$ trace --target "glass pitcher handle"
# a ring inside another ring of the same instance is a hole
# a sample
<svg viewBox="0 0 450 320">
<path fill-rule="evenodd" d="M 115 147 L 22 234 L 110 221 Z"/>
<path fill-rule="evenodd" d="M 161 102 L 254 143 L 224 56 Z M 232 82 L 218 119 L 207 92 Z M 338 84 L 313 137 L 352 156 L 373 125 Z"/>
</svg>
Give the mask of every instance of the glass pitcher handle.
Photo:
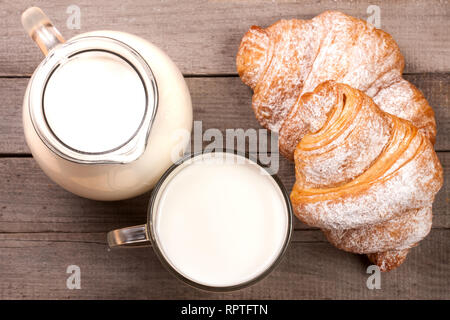
<svg viewBox="0 0 450 320">
<path fill-rule="evenodd" d="M 36 43 L 44 54 L 47 55 L 49 51 L 58 45 L 65 42 L 64 38 L 61 35 L 41 9 L 36 7 L 30 7 L 24 12 L 23 12 L 21 20 L 24 28 L 30 36 Z"/>
<path fill-rule="evenodd" d="M 119 229 L 108 232 L 107 237 L 108 244 L 110 248 L 119 247 L 131 247 L 150 246 L 151 244 L 147 232 L 147 225 L 141 225 Z"/>
</svg>

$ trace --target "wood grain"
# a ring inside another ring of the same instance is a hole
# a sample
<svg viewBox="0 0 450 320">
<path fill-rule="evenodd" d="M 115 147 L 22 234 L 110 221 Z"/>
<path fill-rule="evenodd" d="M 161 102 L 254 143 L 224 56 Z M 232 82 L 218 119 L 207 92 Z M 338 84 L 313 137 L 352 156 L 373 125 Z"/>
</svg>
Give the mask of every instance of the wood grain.
<svg viewBox="0 0 450 320">
<path fill-rule="evenodd" d="M 145 223 L 146 218 L 146 211 L 150 197 L 149 193 L 133 199 L 116 202 L 106 202 L 94 201 L 78 197 L 62 189 L 45 176 L 32 158 L 2 158 L 0 162 L 0 207 L 0 233 L 17 232 L 23 233 L 30 232 L 105 232 L 117 228 Z M 434 228 L 450 228 L 450 182 L 446 179 L 443 187 L 436 197 L 433 209 L 434 216 L 433 223 Z M 295 179 L 293 164 L 284 159 L 280 159 L 280 169 L 278 174 L 287 190 L 291 190 Z M 450 177 L 450 153 L 438 153 L 444 168 L 446 177 Z M 312 229 L 301 223 L 298 219 L 294 219 L 294 228 L 299 229 Z"/>
<path fill-rule="evenodd" d="M 297 231 L 280 265 L 263 281 L 246 289 L 230 293 L 208 293 L 191 288 L 175 279 L 160 263 L 151 248 L 142 248 L 109 250 L 104 242 L 105 233 L 82 233 L 0 234 L 0 299 L 206 299 L 382 299 L 450 299 L 450 271 L 450 230 L 432 230 L 431 234 L 417 247 L 412 250 L 404 264 L 399 269 L 381 275 L 381 290 L 370 290 L 366 287 L 368 262 L 365 257 L 351 254 L 338 250 L 322 239 L 320 231 Z M 66 270 L 69 265 L 78 265 L 81 270 L 81 290 L 67 290 L 66 285 Z"/>
<path fill-rule="evenodd" d="M 351 15 L 365 19 L 369 16 L 367 7 L 375 3 L 371 0 L 342 1 L 326 0 L 321 1 L 313 0 L 301 1 L 289 0 L 267 1 L 250 0 L 242 1 L 217 0 L 171 1 L 134 1 L 130 0 L 112 1 L 66 0 L 50 2 L 46 1 L 16 0 L 3 4 L 0 9 L 0 75 L 30 75 L 42 59 L 42 55 L 23 30 L 20 23 L 20 15 L 29 6 L 39 6 L 44 10 L 67 39 L 82 32 L 103 29 L 119 30 L 133 33 L 151 41 L 166 51 L 185 74 L 235 74 L 235 56 L 241 38 L 251 25 L 267 26 L 280 19 L 288 19 L 292 18 L 309 19 L 326 10 L 340 10 Z M 447 1 L 431 0 L 400 0 L 388 2 L 375 2 L 380 7 L 381 27 L 392 35 L 399 45 L 406 60 L 406 73 L 428 72 L 450 72 L 450 66 L 448 58 L 450 52 L 450 7 Z M 69 30 L 66 22 L 70 15 L 66 12 L 68 5 L 77 4 L 81 10 L 81 30 Z"/>
<path fill-rule="evenodd" d="M 133 33 L 151 41 L 168 53 L 186 76 L 194 107 L 194 119 L 202 122 L 202 129 L 215 128 L 224 134 L 228 128 L 260 129 L 250 107 L 251 91 L 236 77 L 235 56 L 241 37 L 252 24 L 267 26 L 280 19 L 296 18 L 309 19 L 327 9 L 336 9 L 361 18 L 367 18 L 367 6 L 378 3 L 381 10 L 381 27 L 397 40 L 406 61 L 405 78 L 421 89 L 435 111 L 438 127 L 436 149 L 445 171 L 445 177 L 450 177 L 450 42 L 450 6 L 447 0 L 400 0 L 392 2 L 315 0 L 300 1 L 292 0 L 267 1 L 255 0 L 134 1 L 130 0 L 114 1 L 61 0 L 50 3 L 43 1 L 18 0 L 0 4 L 0 229 L 0 299 L 259 299 L 450 299 L 450 183 L 446 180 L 434 203 L 433 229 L 428 237 L 412 250 L 405 264 L 398 269 L 382 275 L 382 290 L 369 290 L 366 286 L 368 261 L 365 257 L 346 253 L 331 246 L 320 231 L 304 225 L 295 219 L 295 229 L 290 246 L 281 264 L 268 278 L 252 287 L 232 293 L 213 294 L 193 289 L 181 283 L 166 271 L 150 248 L 127 250 L 109 250 L 105 242 L 106 232 L 112 229 L 144 223 L 150 193 L 126 201 L 114 202 L 98 202 L 80 198 L 65 191 L 48 179 L 30 156 L 23 136 L 21 115 L 22 101 L 28 78 L 43 57 L 36 46 L 20 26 L 20 14 L 30 5 L 41 6 L 67 39 L 78 33 L 102 29 L 114 29 Z M 66 267 L 72 263 L 81 267 L 81 290 L 67 290 L 66 285 Z M 81 30 L 69 30 L 66 24 L 68 5 L 77 4 L 81 10 Z M 289 191 L 294 181 L 293 164 L 281 158 L 279 176 Z"/>
<path fill-rule="evenodd" d="M 225 135 L 226 129 L 241 128 L 245 130 L 251 128 L 260 129 L 261 127 L 256 120 L 251 107 L 251 90 L 236 77 L 220 77 L 216 78 L 186 78 L 191 93 L 194 112 L 194 120 L 201 121 L 203 131 L 209 128 L 217 128 Z M 2 100 L 0 107 L 0 154 L 30 153 L 25 143 L 22 128 L 22 101 L 26 86 L 29 79 L 25 78 L 0 78 L 0 96 Z M 436 150 L 445 151 L 450 150 L 450 91 L 450 74 L 418 74 L 405 76 L 407 79 L 421 89 L 435 111 L 438 129 L 437 142 L 435 146 Z M 202 145 L 206 146 L 209 142 L 205 141 Z"/>
</svg>

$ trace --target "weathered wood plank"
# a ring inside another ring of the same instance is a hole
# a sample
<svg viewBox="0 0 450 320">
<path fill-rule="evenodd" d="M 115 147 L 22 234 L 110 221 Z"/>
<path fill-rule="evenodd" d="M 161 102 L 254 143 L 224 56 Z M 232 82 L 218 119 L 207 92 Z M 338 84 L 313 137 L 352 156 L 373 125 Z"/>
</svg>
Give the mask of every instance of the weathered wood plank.
<svg viewBox="0 0 450 320">
<path fill-rule="evenodd" d="M 186 78 L 191 93 L 194 110 L 194 119 L 202 122 L 203 131 L 209 128 L 216 128 L 225 133 L 226 129 L 241 128 L 245 130 L 249 128 L 261 128 L 254 116 L 251 106 L 251 90 L 242 83 L 238 77 L 222 77 L 218 78 Z M 30 153 L 23 138 L 21 111 L 23 97 L 28 80 L 24 78 L 0 78 L 0 96 L 2 100 L 0 108 L 0 153 Z M 436 146 L 436 150 L 450 150 L 450 92 L 450 74 L 418 74 L 405 77 L 419 87 L 435 110 L 438 127 L 438 134 Z M 205 141 L 204 145 L 209 144 Z"/>
<path fill-rule="evenodd" d="M 146 218 L 146 211 L 150 194 L 148 193 L 133 199 L 116 202 L 99 202 L 80 198 L 62 189 L 47 178 L 32 158 L 2 158 L 0 162 L 0 213 L 0 233 L 5 232 L 104 232 L 114 229 L 144 223 Z M 450 228 L 450 179 L 446 179 L 443 187 L 437 196 L 434 205 L 434 214 L 433 227 L 438 228 Z M 290 191 L 295 180 L 293 164 L 284 159 L 280 159 L 280 169 L 278 174 L 287 189 Z M 445 176 L 450 178 L 450 153 L 438 153 L 445 170 Z M 299 229 L 309 229 L 311 228 L 301 223 L 298 219 L 294 219 L 294 228 Z"/>
<path fill-rule="evenodd" d="M 0 75 L 31 74 L 42 58 L 40 52 L 22 29 L 20 22 L 20 14 L 31 5 L 42 7 L 67 39 L 78 33 L 102 29 L 120 30 L 136 34 L 155 43 L 169 54 L 185 74 L 235 74 L 235 56 L 241 38 L 251 25 L 267 26 L 282 18 L 293 18 L 308 19 L 326 10 L 339 10 L 364 19 L 368 18 L 367 7 L 374 4 L 371 0 L 344 1 L 327 0 L 323 1 L 312 0 L 304 1 L 287 0 L 271 1 L 250 1 L 200 0 L 186 2 L 174 1 L 134 1 L 130 0 L 112 1 L 98 1 L 80 0 L 75 3 L 81 10 L 81 30 L 71 30 L 66 26 L 69 15 L 65 10 L 75 2 L 67 0 L 50 3 L 45 1 L 17 0 L 4 5 L 0 9 Z M 398 43 L 406 59 L 406 73 L 426 72 L 449 72 L 450 68 L 448 57 L 450 53 L 450 8 L 448 1 L 430 0 L 379 2 L 381 18 L 381 27 L 392 35 Z"/>
<path fill-rule="evenodd" d="M 273 273 L 261 282 L 249 288 L 230 293 L 208 293 L 191 288 L 175 279 L 160 263 L 151 248 L 120 249 L 109 250 L 104 242 L 105 234 L 76 233 L 18 234 L 0 234 L 0 299 L 206 299 L 338 299 L 450 299 L 450 271 L 450 230 L 434 230 L 418 247 L 413 249 L 404 264 L 400 268 L 381 275 L 381 290 L 369 290 L 366 285 L 367 278 L 366 269 L 369 263 L 365 257 L 351 254 L 338 250 L 326 242 L 320 240 L 321 235 L 319 231 L 296 231 L 293 239 L 282 262 Z M 67 290 L 66 285 L 67 274 L 66 270 L 69 265 L 78 265 L 81 270 L 81 290 Z"/>
<path fill-rule="evenodd" d="M 337 9 L 362 18 L 367 18 L 368 0 L 344 1 L 278 1 L 266 2 L 257 0 L 235 1 L 156 1 L 136 2 L 132 0 L 91 2 L 82 0 L 75 3 L 82 9 L 81 30 L 68 30 L 66 8 L 74 3 L 66 0 L 50 4 L 40 1 L 19 0 L 0 6 L 0 54 L 0 154 L 9 156 L 0 160 L 0 299 L 28 298 L 107 299 L 174 299 L 193 298 L 280 299 L 345 298 L 418 299 L 450 299 L 450 210 L 450 184 L 446 181 L 434 204 L 434 228 L 429 236 L 414 249 L 402 267 L 388 274 L 382 274 L 382 290 L 367 290 L 366 258 L 340 251 L 328 244 L 319 230 L 310 230 L 296 219 L 293 240 L 281 265 L 264 281 L 248 289 L 228 294 L 211 294 L 195 290 L 175 280 L 161 265 L 150 249 L 110 250 L 105 245 L 105 234 L 108 230 L 144 222 L 149 193 L 137 198 L 113 203 L 97 202 L 79 198 L 63 190 L 47 179 L 32 158 L 10 158 L 18 154 L 29 153 L 23 138 L 21 118 L 21 105 L 27 79 L 1 77 L 30 75 L 43 56 L 20 27 L 20 13 L 30 5 L 42 6 L 66 38 L 78 33 L 98 29 L 115 29 L 131 32 L 150 40 L 167 52 L 179 66 L 183 73 L 190 75 L 235 74 L 235 56 L 241 37 L 251 24 L 266 26 L 282 18 L 310 18 L 327 9 Z M 450 104 L 450 65 L 448 57 L 450 52 L 450 7 L 447 1 L 401 1 L 380 4 L 382 28 L 391 33 L 398 43 L 406 59 L 406 72 L 411 73 L 405 77 L 421 89 L 435 110 L 438 126 L 437 150 L 450 151 Z M 228 128 L 260 128 L 250 108 L 251 92 L 235 77 L 220 78 L 187 78 L 193 99 L 195 120 L 201 120 L 203 129 L 216 128 L 223 132 Z M 66 267 L 72 264 L 80 265 L 82 272 L 82 290 L 66 290 Z M 293 165 L 281 159 L 279 175 L 288 190 L 294 182 Z M 450 153 L 444 152 L 438 154 L 444 166 L 446 178 L 450 176 Z"/>
</svg>

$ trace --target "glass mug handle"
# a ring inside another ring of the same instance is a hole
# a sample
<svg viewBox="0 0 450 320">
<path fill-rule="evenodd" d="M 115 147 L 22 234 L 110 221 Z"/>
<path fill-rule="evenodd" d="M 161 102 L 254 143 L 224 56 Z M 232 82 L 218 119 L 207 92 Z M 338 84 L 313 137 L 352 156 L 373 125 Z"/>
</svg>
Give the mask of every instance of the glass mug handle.
<svg viewBox="0 0 450 320">
<path fill-rule="evenodd" d="M 24 28 L 30 36 L 36 43 L 44 54 L 47 55 L 49 51 L 58 45 L 64 43 L 65 41 L 61 34 L 59 32 L 53 25 L 49 19 L 41 9 L 36 7 L 30 7 L 23 13 L 21 18 L 22 24 Z"/>
<path fill-rule="evenodd" d="M 137 247 L 152 246 L 147 233 L 147 228 L 146 223 L 142 225 L 134 226 L 115 230 L 108 232 L 107 237 L 108 244 L 110 248 L 119 247 Z"/>
</svg>

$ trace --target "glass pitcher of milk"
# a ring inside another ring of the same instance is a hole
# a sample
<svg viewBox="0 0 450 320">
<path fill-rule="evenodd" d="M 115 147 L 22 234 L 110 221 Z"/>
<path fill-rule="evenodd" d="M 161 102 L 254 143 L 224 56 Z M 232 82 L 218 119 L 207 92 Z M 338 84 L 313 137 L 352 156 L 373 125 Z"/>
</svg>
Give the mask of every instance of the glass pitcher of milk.
<svg viewBox="0 0 450 320">
<path fill-rule="evenodd" d="M 26 141 L 35 159 L 46 174 L 54 181 L 65 189 L 83 197 L 99 200 L 119 200 L 139 195 L 151 189 L 166 170 L 177 158 L 176 153 L 181 157 L 187 144 L 192 125 L 192 109 L 190 95 L 182 74 L 166 54 L 152 44 L 134 35 L 113 31 L 98 31 L 81 34 L 65 41 L 42 11 L 34 7 L 26 10 L 22 16 L 22 25 L 46 56 L 32 75 L 25 93 L 23 108 L 23 123 Z"/>
</svg>

